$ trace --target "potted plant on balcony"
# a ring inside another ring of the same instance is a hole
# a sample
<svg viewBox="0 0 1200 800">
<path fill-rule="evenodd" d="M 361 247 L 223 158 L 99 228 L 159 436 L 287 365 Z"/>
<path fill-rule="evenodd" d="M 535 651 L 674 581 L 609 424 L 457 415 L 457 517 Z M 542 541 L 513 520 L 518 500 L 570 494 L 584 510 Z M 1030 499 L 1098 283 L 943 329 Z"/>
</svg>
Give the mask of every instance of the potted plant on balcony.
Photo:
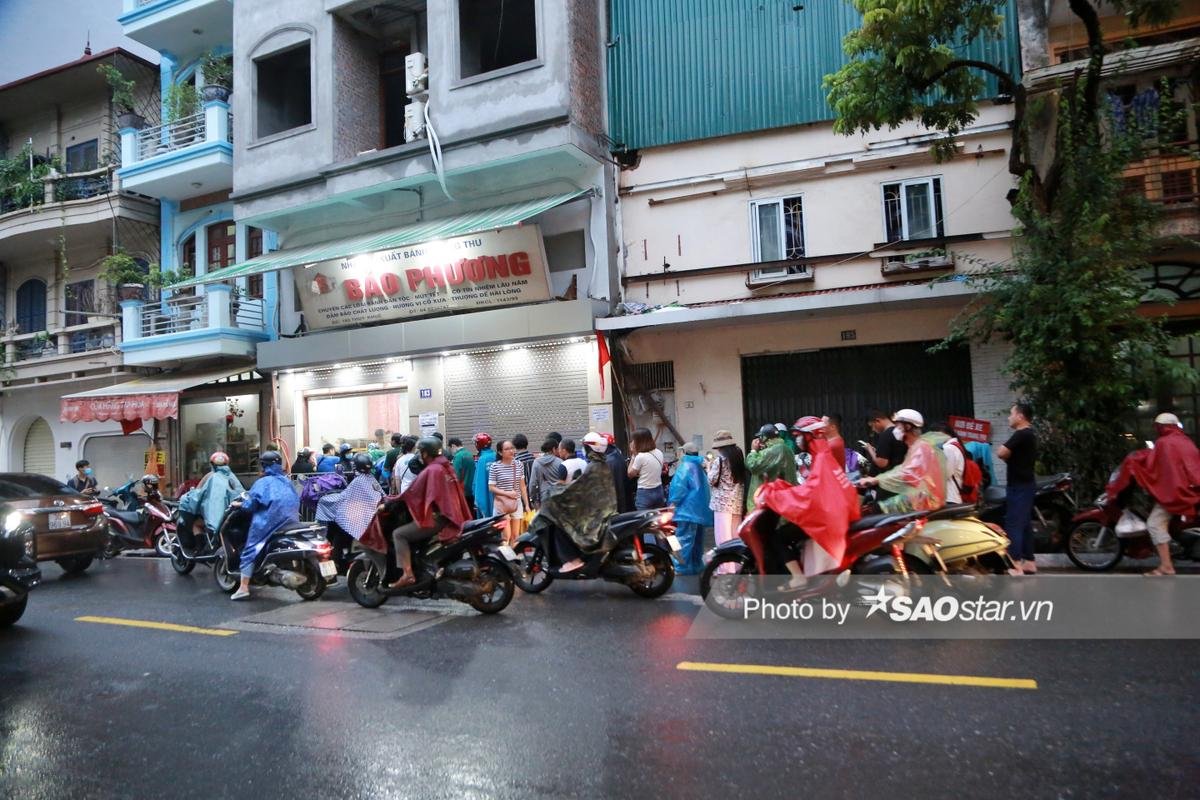
<svg viewBox="0 0 1200 800">
<path fill-rule="evenodd" d="M 96 70 L 104 76 L 112 92 L 112 100 L 118 111 L 117 120 L 119 128 L 134 128 L 139 130 L 145 126 L 145 119 L 134 111 L 135 105 L 135 81 L 128 79 L 113 64 L 102 64 Z"/>
<path fill-rule="evenodd" d="M 204 135 L 203 123 L 199 127 L 177 124 L 199 113 L 200 109 L 200 95 L 193 83 L 185 82 L 172 84 L 167 91 L 165 99 L 166 121 L 170 126 L 172 143 L 177 147 L 182 147 L 203 139 Z"/>
<path fill-rule="evenodd" d="M 202 58 L 202 71 L 205 82 L 201 89 L 202 97 L 205 102 L 218 101 L 227 102 L 229 98 L 232 88 L 233 65 L 231 56 L 218 54 L 214 51 L 210 51 Z"/>
<path fill-rule="evenodd" d="M 134 258 L 123 251 L 119 251 L 106 257 L 101 263 L 101 270 L 97 278 L 118 287 L 119 295 L 121 300 L 144 299 L 145 286 L 153 272 L 148 273 Z"/>
</svg>

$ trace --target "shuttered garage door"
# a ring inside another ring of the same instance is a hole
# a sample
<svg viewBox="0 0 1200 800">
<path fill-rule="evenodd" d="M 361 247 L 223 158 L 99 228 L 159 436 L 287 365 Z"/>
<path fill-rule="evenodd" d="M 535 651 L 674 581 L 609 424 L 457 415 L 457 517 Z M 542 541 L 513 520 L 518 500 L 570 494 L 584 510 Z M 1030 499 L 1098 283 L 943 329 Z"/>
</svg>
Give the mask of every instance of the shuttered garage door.
<svg viewBox="0 0 1200 800">
<path fill-rule="evenodd" d="M 531 451 L 538 452 L 543 436 L 550 431 L 558 431 L 568 438 L 580 439 L 588 430 L 588 371 L 592 349 L 588 342 L 574 344 L 524 347 L 506 351 L 450 356 L 444 362 L 447 437 L 460 437 L 466 444 L 476 432 L 487 431 L 497 440 L 522 432 L 529 438 Z"/>
<path fill-rule="evenodd" d="M 951 415 L 972 416 L 974 410 L 969 351 L 964 346 L 930 354 L 928 350 L 936 341 L 828 349 L 815 352 L 743 357 L 742 366 L 746 433 L 748 440 L 764 422 L 793 423 L 800 415 L 841 413 L 844 420 L 843 436 L 851 442 L 864 437 L 866 414 L 875 407 L 890 413 L 904 407 L 918 410 L 930 425 Z"/>
<path fill-rule="evenodd" d="M 40 474 L 54 478 L 55 464 L 55 450 L 52 430 L 46 421 L 40 417 L 31 424 L 26 434 L 23 453 L 23 468 L 25 472 Z"/>
</svg>

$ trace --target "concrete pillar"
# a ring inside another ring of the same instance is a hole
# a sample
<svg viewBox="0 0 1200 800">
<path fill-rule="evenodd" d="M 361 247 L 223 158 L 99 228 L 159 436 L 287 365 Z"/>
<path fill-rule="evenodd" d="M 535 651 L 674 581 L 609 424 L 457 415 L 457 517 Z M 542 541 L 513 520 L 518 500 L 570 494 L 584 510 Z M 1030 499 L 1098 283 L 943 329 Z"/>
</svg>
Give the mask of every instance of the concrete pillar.
<svg viewBox="0 0 1200 800">
<path fill-rule="evenodd" d="M 131 127 L 120 128 L 120 146 L 121 162 L 122 166 L 128 166 L 138 162 L 138 158 L 138 130 Z"/>
<path fill-rule="evenodd" d="M 231 301 L 232 287 L 222 283 L 207 284 L 208 324 L 209 329 L 233 328 L 233 323 L 231 311 Z"/>
<path fill-rule="evenodd" d="M 202 103 L 205 117 L 205 142 L 228 142 L 230 138 L 229 113 L 229 106 L 227 102 L 214 100 Z"/>
<path fill-rule="evenodd" d="M 142 338 L 142 317 L 144 305 L 144 301 L 139 299 L 133 300 L 120 300 L 122 327 L 125 341 L 130 341 Z"/>
</svg>

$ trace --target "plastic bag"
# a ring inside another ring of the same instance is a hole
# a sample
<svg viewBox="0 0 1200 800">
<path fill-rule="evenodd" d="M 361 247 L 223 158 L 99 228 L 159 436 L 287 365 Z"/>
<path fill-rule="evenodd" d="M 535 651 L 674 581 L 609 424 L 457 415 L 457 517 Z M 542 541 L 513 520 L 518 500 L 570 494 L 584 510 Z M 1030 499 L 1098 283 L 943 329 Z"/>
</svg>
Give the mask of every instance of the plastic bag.
<svg viewBox="0 0 1200 800">
<path fill-rule="evenodd" d="M 1147 526 L 1145 521 L 1131 511 L 1127 509 L 1122 514 L 1115 527 L 1118 537 L 1130 537 L 1137 536 L 1147 531 Z"/>
</svg>

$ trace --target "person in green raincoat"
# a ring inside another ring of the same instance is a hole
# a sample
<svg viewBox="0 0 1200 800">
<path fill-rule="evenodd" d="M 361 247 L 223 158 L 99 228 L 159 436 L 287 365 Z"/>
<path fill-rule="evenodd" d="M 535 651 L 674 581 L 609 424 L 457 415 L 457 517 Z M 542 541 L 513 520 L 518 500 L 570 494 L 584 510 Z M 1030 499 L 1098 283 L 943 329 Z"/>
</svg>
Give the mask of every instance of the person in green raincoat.
<svg viewBox="0 0 1200 800">
<path fill-rule="evenodd" d="M 904 461 L 898 466 L 875 477 L 862 479 L 858 484 L 861 488 L 876 486 L 895 495 L 879 502 L 880 512 L 889 514 L 937 510 L 945 504 L 946 468 L 942 447 L 951 437 L 937 432 L 923 433 L 924 420 L 922 415 L 911 409 L 902 409 L 893 416 L 893 435 L 902 439 L 908 448 Z"/>
<path fill-rule="evenodd" d="M 751 452 L 746 455 L 745 464 L 749 479 L 746 495 L 746 510 L 750 513 L 755 507 L 755 494 L 758 488 L 769 481 L 781 478 L 792 484 L 797 484 L 797 467 L 794 455 L 780 435 L 774 424 L 766 424 L 761 427 L 751 445 Z"/>
</svg>

